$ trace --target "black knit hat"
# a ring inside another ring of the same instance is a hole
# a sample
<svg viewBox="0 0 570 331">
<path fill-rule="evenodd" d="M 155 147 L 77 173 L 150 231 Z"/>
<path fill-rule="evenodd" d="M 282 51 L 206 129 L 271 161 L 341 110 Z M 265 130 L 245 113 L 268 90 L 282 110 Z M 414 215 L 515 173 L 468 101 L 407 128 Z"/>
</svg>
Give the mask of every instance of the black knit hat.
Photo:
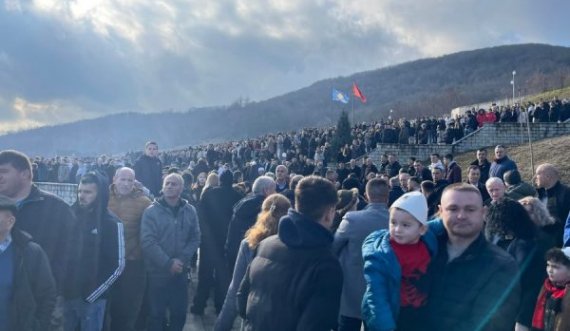
<svg viewBox="0 0 570 331">
<path fill-rule="evenodd" d="M 233 173 L 229 170 L 224 170 L 220 176 L 220 185 L 223 186 L 232 186 L 233 182 Z"/>
</svg>

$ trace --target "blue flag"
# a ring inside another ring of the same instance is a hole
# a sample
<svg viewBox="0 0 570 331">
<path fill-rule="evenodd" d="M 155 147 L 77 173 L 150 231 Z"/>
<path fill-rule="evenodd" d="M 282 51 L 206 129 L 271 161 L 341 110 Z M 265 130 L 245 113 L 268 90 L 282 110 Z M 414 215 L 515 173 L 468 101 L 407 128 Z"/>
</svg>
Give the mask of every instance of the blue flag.
<svg viewBox="0 0 570 331">
<path fill-rule="evenodd" d="M 334 101 L 338 101 L 344 104 L 347 104 L 349 101 L 349 96 L 333 88 L 332 91 L 332 100 Z"/>
</svg>

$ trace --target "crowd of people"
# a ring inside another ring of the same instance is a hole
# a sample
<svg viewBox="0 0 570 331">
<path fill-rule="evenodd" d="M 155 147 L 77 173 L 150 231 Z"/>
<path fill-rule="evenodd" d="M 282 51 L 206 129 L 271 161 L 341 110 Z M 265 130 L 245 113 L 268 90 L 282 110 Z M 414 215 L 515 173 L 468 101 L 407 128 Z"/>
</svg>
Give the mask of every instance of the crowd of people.
<svg viewBox="0 0 570 331">
<path fill-rule="evenodd" d="M 237 322 L 246 330 L 383 330 L 568 330 L 570 326 L 570 247 L 570 188 L 561 182 L 558 169 L 550 163 L 538 166 L 532 184 L 522 180 L 516 162 L 509 158 L 506 146 L 496 146 L 490 159 L 486 149 L 477 150 L 472 163 L 459 165 L 452 155 L 432 154 L 428 163 L 411 157 L 401 164 L 396 155 L 383 155 L 379 165 L 368 158 L 341 163 L 337 169 L 309 167 L 277 159 L 239 170 L 206 155 L 191 168 L 163 167 L 157 142 L 147 142 L 143 154 L 131 164 L 113 168 L 96 167 L 81 174 L 76 202 L 71 206 L 33 184 L 37 171 L 29 157 L 14 150 L 0 151 L 0 330 L 113 330 L 183 330 L 187 312 L 202 316 L 211 301 L 217 315 L 214 331 L 231 330 Z M 188 297 L 189 273 L 197 269 L 197 289 L 193 298 Z M 467 167 L 467 178 L 462 178 L 462 167 Z"/>
<path fill-rule="evenodd" d="M 162 164 L 180 168 L 203 168 L 203 160 L 211 167 L 228 167 L 242 172 L 247 177 L 251 175 L 255 177 L 260 167 L 268 168 L 268 164 L 283 163 L 297 173 L 311 174 L 313 168 L 326 169 L 329 163 L 347 163 L 368 153 L 379 144 L 450 144 L 475 131 L 486 123 L 507 122 L 526 123 L 527 119 L 531 122 L 564 122 L 570 118 L 570 101 L 555 98 L 548 102 L 531 103 L 502 106 L 493 105 L 487 109 L 472 109 L 454 116 L 438 117 L 421 117 L 413 119 L 384 120 L 358 123 L 351 128 L 352 143 L 344 145 L 337 151 L 332 148 L 336 127 L 314 128 L 307 128 L 297 131 L 268 134 L 252 139 L 196 146 L 181 149 L 162 151 L 159 156 Z M 32 162 L 35 180 L 41 182 L 66 183 L 78 183 L 82 175 L 93 170 L 104 172 L 111 178 L 117 169 L 124 166 L 132 167 L 137 159 L 141 156 L 141 152 L 131 152 L 120 156 L 78 157 L 64 156 L 51 158 L 37 157 Z"/>
</svg>

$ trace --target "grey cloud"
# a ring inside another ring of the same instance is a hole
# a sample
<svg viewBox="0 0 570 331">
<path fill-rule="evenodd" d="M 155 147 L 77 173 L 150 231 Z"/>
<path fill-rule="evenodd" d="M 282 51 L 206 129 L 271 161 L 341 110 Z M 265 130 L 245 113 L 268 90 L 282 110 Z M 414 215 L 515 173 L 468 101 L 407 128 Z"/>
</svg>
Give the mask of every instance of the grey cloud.
<svg viewBox="0 0 570 331">
<path fill-rule="evenodd" d="M 310 84 L 317 80 L 390 65 L 426 56 L 507 43 L 528 42 L 567 43 L 568 20 L 562 15 L 570 5 L 560 0 L 549 6 L 532 1 L 417 1 L 407 0 L 374 1 L 364 0 L 342 1 L 289 1 L 273 7 L 263 0 L 236 1 L 224 0 L 206 3 L 197 0 L 162 2 L 147 1 L 117 3 L 103 0 L 98 8 L 77 19 L 73 13 L 74 2 L 61 1 L 55 10 L 39 10 L 28 3 L 21 12 L 0 7 L 0 114 L 7 120 L 22 120 L 23 115 L 44 124 L 122 111 L 159 111 L 167 109 L 184 110 L 190 107 L 228 104 L 241 96 L 259 100 L 290 91 Z M 15 97 L 41 105 L 55 104 L 47 118 L 35 112 L 18 113 L 11 109 Z M 98 21 L 97 14 L 108 15 Z M 243 11 L 242 4 L 250 8 Z"/>
</svg>

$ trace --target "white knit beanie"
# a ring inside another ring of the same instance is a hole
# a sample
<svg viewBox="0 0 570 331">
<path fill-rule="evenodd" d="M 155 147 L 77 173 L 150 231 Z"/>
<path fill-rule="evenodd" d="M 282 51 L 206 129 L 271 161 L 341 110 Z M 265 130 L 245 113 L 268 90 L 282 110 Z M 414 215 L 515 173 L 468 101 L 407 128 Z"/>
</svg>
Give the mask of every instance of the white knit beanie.
<svg viewBox="0 0 570 331">
<path fill-rule="evenodd" d="M 410 214 L 419 222 L 424 225 L 427 225 L 428 209 L 427 203 L 426 199 L 422 193 L 416 191 L 404 194 L 393 203 L 390 208 L 397 208 L 405 211 Z"/>
</svg>

